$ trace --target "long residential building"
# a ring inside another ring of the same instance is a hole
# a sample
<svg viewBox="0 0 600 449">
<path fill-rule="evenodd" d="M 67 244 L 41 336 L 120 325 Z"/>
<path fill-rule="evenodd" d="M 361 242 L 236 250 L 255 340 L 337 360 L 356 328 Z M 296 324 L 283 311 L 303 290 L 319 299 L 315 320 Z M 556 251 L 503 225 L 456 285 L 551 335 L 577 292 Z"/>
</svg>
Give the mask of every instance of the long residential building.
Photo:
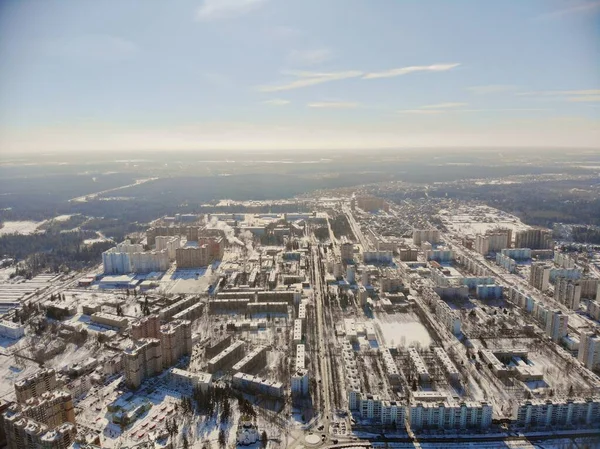
<svg viewBox="0 0 600 449">
<path fill-rule="evenodd" d="M 208 361 L 208 367 L 207 371 L 212 374 L 218 371 L 230 366 L 237 360 L 243 357 L 245 346 L 243 341 L 237 340 L 218 354 Z"/>
<path fill-rule="evenodd" d="M 514 424 L 518 426 L 530 428 L 557 428 L 570 426 L 593 425 L 597 426 L 600 421 L 600 398 L 588 398 L 586 399 L 577 399 L 555 400 L 551 399 L 543 400 L 529 400 L 522 403 L 517 403 L 514 408 L 513 415 Z"/>
<path fill-rule="evenodd" d="M 70 422 L 75 424 L 75 415 L 73 402 L 70 392 L 58 390 L 57 391 L 47 392 L 39 397 L 34 397 L 27 400 L 25 404 L 21 406 L 21 412 L 29 418 L 46 425 L 51 428 L 54 428 L 65 422 Z"/>
<path fill-rule="evenodd" d="M 489 428 L 492 422 L 492 406 L 486 402 L 462 402 L 455 404 L 451 404 L 447 402 L 420 402 L 409 405 L 409 420 L 411 429 L 417 431 L 423 429 L 485 429 Z"/>
<path fill-rule="evenodd" d="M 257 366 L 265 366 L 266 364 L 267 346 L 258 346 L 251 351 L 247 354 L 239 361 L 233 365 L 232 370 L 234 372 L 246 372 L 250 371 Z"/>
</svg>

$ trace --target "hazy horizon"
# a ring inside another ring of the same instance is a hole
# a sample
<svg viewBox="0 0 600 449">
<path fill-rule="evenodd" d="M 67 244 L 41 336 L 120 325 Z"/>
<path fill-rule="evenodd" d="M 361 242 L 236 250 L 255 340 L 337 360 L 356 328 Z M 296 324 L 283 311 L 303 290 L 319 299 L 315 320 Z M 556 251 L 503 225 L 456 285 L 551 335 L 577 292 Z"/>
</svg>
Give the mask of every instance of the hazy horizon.
<svg viewBox="0 0 600 449">
<path fill-rule="evenodd" d="M 353 0 L 282 2 L 274 0 L 184 0 L 174 3 L 141 3 L 134 1 L 81 2 L 66 0 L 59 2 L 22 1 L 2 3 L 0 10 L 0 154 L 100 152 L 187 151 L 306 151 L 425 148 L 504 147 L 557 147 L 600 148 L 600 27 L 600 2 L 593 0 L 534 0 L 526 2 L 405 2 L 386 0 L 376 3 Z"/>
</svg>

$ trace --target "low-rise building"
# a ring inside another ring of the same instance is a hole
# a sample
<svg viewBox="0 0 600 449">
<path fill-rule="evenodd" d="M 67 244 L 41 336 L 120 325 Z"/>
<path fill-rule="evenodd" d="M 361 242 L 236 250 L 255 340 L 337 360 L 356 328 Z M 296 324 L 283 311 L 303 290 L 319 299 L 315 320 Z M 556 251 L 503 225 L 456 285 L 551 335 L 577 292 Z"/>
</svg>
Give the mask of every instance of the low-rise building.
<svg viewBox="0 0 600 449">
<path fill-rule="evenodd" d="M 191 389 L 199 388 L 202 392 L 206 393 L 211 386 L 212 382 L 212 376 L 210 373 L 198 372 L 192 372 L 174 367 L 167 370 L 167 378 L 170 383 L 176 387 L 180 388 Z"/>
<path fill-rule="evenodd" d="M 92 314 L 90 318 L 93 323 L 98 324 L 104 326 L 117 328 L 120 330 L 124 330 L 128 325 L 128 319 L 124 317 L 103 312 L 97 312 Z"/>
<path fill-rule="evenodd" d="M 4 320 L 0 320 L 0 337 L 10 338 L 15 340 L 20 338 L 25 335 L 25 326 L 19 323 L 15 323 L 11 321 Z"/>
<path fill-rule="evenodd" d="M 257 366 L 265 366 L 266 364 L 267 346 L 258 346 L 251 351 L 247 354 L 239 361 L 233 365 L 232 370 L 234 373 L 239 371 L 248 372 L 255 368 Z"/>
<path fill-rule="evenodd" d="M 242 391 L 254 394 L 260 394 L 280 398 L 284 396 L 285 390 L 283 384 L 280 382 L 272 381 L 240 372 L 233 375 L 232 382 L 233 387 Z"/>
<path fill-rule="evenodd" d="M 229 346 L 208 361 L 208 372 L 211 374 L 226 368 L 232 365 L 237 360 L 243 357 L 244 351 L 245 351 L 244 342 L 238 339 Z"/>
</svg>

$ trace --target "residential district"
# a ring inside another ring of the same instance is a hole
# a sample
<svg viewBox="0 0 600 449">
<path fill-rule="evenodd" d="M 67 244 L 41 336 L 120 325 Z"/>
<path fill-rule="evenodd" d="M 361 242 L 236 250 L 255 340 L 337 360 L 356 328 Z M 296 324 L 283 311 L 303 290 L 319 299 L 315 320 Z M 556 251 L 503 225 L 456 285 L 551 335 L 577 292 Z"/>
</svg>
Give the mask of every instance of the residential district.
<svg viewBox="0 0 600 449">
<path fill-rule="evenodd" d="M 3 268 L 0 287 L 1 338 L 0 444 L 11 448 L 79 448 L 282 447 L 431 447 L 501 442 L 503 447 L 534 447 L 535 439 L 583 441 L 579 447 L 594 447 L 600 433 L 600 254 L 591 248 L 570 249 L 553 240 L 552 230 L 525 226 L 518 218 L 486 206 L 443 200 L 397 204 L 361 194 L 304 200 L 299 213 L 222 213 L 163 217 L 103 253 L 95 270 L 73 273 L 41 273 L 31 279 L 8 275 L 13 268 Z"/>
</svg>

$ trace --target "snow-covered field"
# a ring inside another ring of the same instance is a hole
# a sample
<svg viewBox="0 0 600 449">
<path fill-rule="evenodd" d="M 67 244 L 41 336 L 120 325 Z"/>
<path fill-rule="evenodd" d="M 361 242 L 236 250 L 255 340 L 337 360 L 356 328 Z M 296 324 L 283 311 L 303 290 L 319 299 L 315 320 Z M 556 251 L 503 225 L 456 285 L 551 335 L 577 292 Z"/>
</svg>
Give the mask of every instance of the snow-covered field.
<svg viewBox="0 0 600 449">
<path fill-rule="evenodd" d="M 45 222 L 25 221 L 5 221 L 0 229 L 0 236 L 9 234 L 18 233 L 16 234 L 26 235 L 34 233 L 39 226 Z"/>
<path fill-rule="evenodd" d="M 374 321 L 379 327 L 386 346 L 395 347 L 399 345 L 404 347 L 415 346 L 428 347 L 431 343 L 431 337 L 417 316 L 411 313 L 406 313 L 402 314 L 379 314 Z"/>
<path fill-rule="evenodd" d="M 451 232 L 458 233 L 462 235 L 473 235 L 485 233 L 486 231 L 501 228 L 510 228 L 514 232 L 530 228 L 526 225 L 517 217 L 494 208 L 486 206 L 463 206 L 451 211 L 445 210 L 440 211 L 440 215 L 444 223 Z"/>
</svg>

